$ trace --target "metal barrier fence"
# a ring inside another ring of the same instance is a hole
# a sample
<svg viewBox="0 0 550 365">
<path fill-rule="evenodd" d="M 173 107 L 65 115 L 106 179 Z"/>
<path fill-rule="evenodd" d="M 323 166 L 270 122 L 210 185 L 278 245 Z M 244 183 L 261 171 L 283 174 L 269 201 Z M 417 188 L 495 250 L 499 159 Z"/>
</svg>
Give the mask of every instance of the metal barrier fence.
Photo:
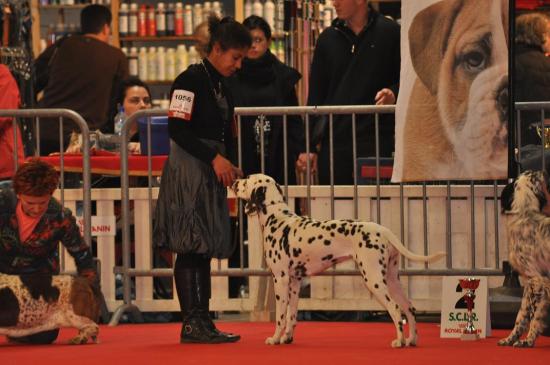
<svg viewBox="0 0 550 365">
<path fill-rule="evenodd" d="M 351 114 L 353 136 L 354 184 L 350 186 L 313 186 L 311 176 L 307 173 L 305 185 L 284 187 L 284 193 L 292 208 L 295 204 L 294 199 L 306 198 L 309 212 L 319 219 L 350 218 L 375 221 L 400 232 L 401 240 L 413 250 L 427 254 L 435 248 L 447 251 L 447 258 L 443 266 L 437 264 L 420 266 L 403 261 L 400 274 L 410 276 L 472 275 L 501 276 L 500 265 L 505 238 L 500 227 L 498 204 L 499 187 L 496 180 L 490 185 L 475 185 L 473 181 L 468 184 L 458 185 L 450 181 L 442 184 L 396 184 L 382 185 L 380 175 L 379 137 L 376 137 L 376 183 L 370 187 L 357 184 L 355 132 L 356 114 L 375 114 L 375 131 L 379 131 L 379 114 L 395 112 L 394 106 L 351 106 L 327 107 L 309 107 L 239 108 L 235 110 L 240 125 L 242 116 L 255 115 L 283 115 L 285 166 L 287 159 L 287 115 L 301 115 L 305 123 L 306 152 L 309 152 L 309 119 L 311 115 L 328 115 L 329 120 L 330 142 L 332 146 L 333 115 Z M 131 268 L 130 218 L 128 172 L 128 151 L 122 147 L 121 154 L 123 239 L 123 266 L 115 268 L 114 272 L 123 276 L 123 304 L 116 309 L 111 321 L 112 326 L 116 324 L 126 310 L 137 315 L 138 307 L 132 303 L 131 277 L 172 277 L 172 269 Z M 259 295 L 255 300 L 222 307 L 245 310 L 266 311 L 268 294 L 266 276 L 270 275 L 262 261 L 261 244 L 256 238 L 253 225 L 249 225 L 248 245 L 250 262 L 247 269 L 243 264 L 244 238 L 242 209 L 240 209 L 240 268 L 227 268 L 227 263 L 217 262 L 217 268 L 212 271 L 212 276 L 250 276 L 250 287 Z M 166 115 L 167 110 L 150 110 L 137 112 L 126 121 L 122 130 L 123 146 L 128 142 L 130 126 L 140 118 L 147 118 L 147 145 L 151 147 L 151 126 L 149 117 Z M 354 265 L 339 264 L 337 269 L 322 273 L 320 278 L 312 278 L 311 282 L 323 280 L 322 276 L 347 276 L 360 274 Z M 313 305 L 320 308 L 347 309 L 357 309 L 361 307 L 360 302 L 331 300 L 336 303 L 335 307 L 319 305 L 320 301 L 312 300 Z M 148 213 L 152 214 L 152 202 L 158 193 L 158 189 L 151 186 L 152 176 L 149 172 L 148 196 L 149 204 Z M 335 292 L 349 286 L 329 284 L 325 282 L 319 292 Z M 242 141 L 238 139 L 239 161 L 242 161 Z M 150 239 L 152 223 L 149 215 L 149 229 L 146 229 Z M 334 162 L 331 158 L 331 181 Z M 148 150 L 149 168 L 152 156 Z M 410 286 L 423 287 L 416 282 Z M 336 200 L 345 197 L 349 200 Z M 454 209 L 458 214 L 452 215 Z"/>
<path fill-rule="evenodd" d="M 547 157 L 545 152 L 549 150 L 550 144 L 550 122 L 545 122 L 547 114 L 550 115 L 550 101 L 540 102 L 519 102 L 515 103 L 516 116 L 515 146 L 518 147 L 515 152 L 516 161 L 518 164 L 520 171 L 522 170 L 521 161 L 522 161 L 523 133 L 525 129 L 525 123 L 537 124 L 536 128 L 540 131 L 539 135 L 541 140 L 540 151 L 540 163 L 541 169 L 545 170 L 546 161 Z M 540 114 L 540 119 L 536 118 L 536 121 L 526 120 L 523 118 L 523 114 L 530 111 L 534 112 L 539 110 Z M 546 133 L 547 130 L 549 134 Z"/>
<path fill-rule="evenodd" d="M 92 242 L 91 237 L 91 184 L 90 161 L 90 142 L 88 125 L 81 115 L 72 110 L 66 109 L 8 109 L 4 110 L 0 110 L 0 117 L 9 117 L 13 118 L 14 142 L 14 166 L 19 166 L 17 154 L 17 136 L 16 131 L 18 127 L 17 118 L 32 118 L 37 132 L 41 123 L 40 118 L 59 118 L 60 154 L 60 200 L 63 206 L 65 202 L 64 169 L 64 151 L 63 147 L 64 143 L 63 123 L 64 119 L 70 120 L 76 124 L 82 134 L 83 152 L 83 186 L 82 190 L 83 210 L 83 234 L 85 242 L 90 246 Z M 40 148 L 40 134 L 36 135 L 35 156 L 39 156 Z M 1 157 L 6 159 L 6 156 Z M 61 263 L 64 264 L 64 259 Z"/>
</svg>

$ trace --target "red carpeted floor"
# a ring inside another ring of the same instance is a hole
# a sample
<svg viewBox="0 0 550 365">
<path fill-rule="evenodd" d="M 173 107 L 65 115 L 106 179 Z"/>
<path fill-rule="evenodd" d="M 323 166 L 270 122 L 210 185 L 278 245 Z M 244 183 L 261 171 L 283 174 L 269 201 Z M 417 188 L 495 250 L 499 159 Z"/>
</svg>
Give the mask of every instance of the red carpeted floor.
<svg viewBox="0 0 550 365">
<path fill-rule="evenodd" d="M 386 365 L 397 364 L 492 365 L 525 365 L 548 364 L 550 360 L 550 337 L 540 337 L 534 349 L 519 349 L 497 346 L 496 341 L 507 334 L 509 330 L 494 330 L 493 337 L 475 342 L 464 342 L 457 339 L 440 339 L 438 324 L 419 323 L 419 345 L 414 348 L 391 349 L 390 343 L 396 334 L 391 323 L 301 322 L 297 326 L 294 343 L 290 345 L 268 346 L 263 342 L 273 331 L 273 323 L 231 322 L 217 323 L 220 329 L 241 334 L 241 341 L 234 344 L 212 345 L 180 345 L 178 341 L 180 326 L 174 323 L 166 324 L 121 325 L 116 327 L 101 326 L 100 343 L 81 346 L 65 345 L 66 341 L 77 332 L 72 329 L 63 329 L 58 340 L 54 345 L 38 346 L 13 345 L 0 338 L 0 365 L 48 364 L 101 365 L 145 364 L 152 365 L 232 364 L 247 365 L 291 364 L 310 365 L 325 364 L 348 365 L 355 364 Z"/>
</svg>

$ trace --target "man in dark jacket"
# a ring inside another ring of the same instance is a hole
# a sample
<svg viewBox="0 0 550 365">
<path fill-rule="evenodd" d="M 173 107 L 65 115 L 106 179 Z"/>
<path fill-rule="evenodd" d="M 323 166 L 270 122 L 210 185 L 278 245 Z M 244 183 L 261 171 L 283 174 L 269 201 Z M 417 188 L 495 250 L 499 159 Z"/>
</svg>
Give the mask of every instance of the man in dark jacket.
<svg viewBox="0 0 550 365">
<path fill-rule="evenodd" d="M 41 79 L 38 80 L 37 91 L 44 90 L 44 94 L 38 105 L 42 108 L 66 108 L 74 110 L 84 118 L 91 130 L 100 129 L 105 132 L 112 132 L 112 122 L 109 118 L 111 108 L 114 108 L 114 98 L 120 82 L 128 77 L 128 62 L 121 50 L 108 44 L 111 30 L 110 26 L 112 18 L 110 10 L 105 6 L 94 4 L 84 8 L 81 13 L 81 27 L 82 35 L 74 35 L 59 41 L 45 50 L 36 61 L 37 75 L 49 74 L 46 84 L 41 84 Z M 45 119 L 41 121 L 40 131 L 41 155 L 60 151 L 58 119 Z M 64 148 L 68 144 L 69 136 L 72 130 L 78 130 L 73 122 L 66 122 L 64 126 Z"/>
<path fill-rule="evenodd" d="M 400 66 L 400 29 L 398 24 L 386 18 L 369 6 L 367 0 L 333 0 L 338 17 L 320 36 L 316 46 L 311 67 L 308 101 L 308 105 L 366 105 L 371 104 L 386 105 L 395 103 L 398 91 Z M 353 184 L 353 152 L 351 115 L 334 115 L 334 140 L 333 147 L 334 161 L 339 161 L 334 167 L 334 184 Z M 323 118 L 313 122 L 312 137 L 312 148 L 319 146 L 318 166 L 320 183 L 325 184 L 330 183 L 330 151 L 328 118 Z M 376 156 L 374 116 L 361 116 L 357 115 L 357 148 L 358 156 Z M 394 145 L 394 118 L 380 117 L 380 156 L 391 157 Z M 300 155 L 302 161 L 306 156 Z"/>
</svg>

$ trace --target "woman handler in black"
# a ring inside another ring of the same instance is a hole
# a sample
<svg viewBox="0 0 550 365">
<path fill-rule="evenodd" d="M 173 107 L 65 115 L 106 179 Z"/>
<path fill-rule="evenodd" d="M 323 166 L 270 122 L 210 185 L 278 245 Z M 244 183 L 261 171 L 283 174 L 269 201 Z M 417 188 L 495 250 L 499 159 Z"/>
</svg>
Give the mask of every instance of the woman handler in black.
<svg viewBox="0 0 550 365">
<path fill-rule="evenodd" d="M 210 258 L 229 258 L 234 250 L 231 240 L 226 188 L 243 173 L 229 161 L 234 145 L 232 128 L 233 118 L 233 103 L 224 80 L 238 69 L 251 44 L 251 37 L 248 30 L 239 23 L 228 17 L 221 20 L 210 16 L 209 21 L 210 41 L 208 47 L 208 56 L 199 63 L 192 65 L 175 79 L 172 87 L 168 126 L 171 143 L 170 155 L 163 171 L 158 201 L 155 213 L 154 242 L 158 248 L 170 250 L 177 253 L 174 271 L 174 276 L 183 319 L 183 325 L 180 338 L 180 343 L 221 343 L 238 341 L 240 336 L 221 332 L 216 329 L 209 315 L 209 301 L 211 292 L 210 277 Z"/>
</svg>

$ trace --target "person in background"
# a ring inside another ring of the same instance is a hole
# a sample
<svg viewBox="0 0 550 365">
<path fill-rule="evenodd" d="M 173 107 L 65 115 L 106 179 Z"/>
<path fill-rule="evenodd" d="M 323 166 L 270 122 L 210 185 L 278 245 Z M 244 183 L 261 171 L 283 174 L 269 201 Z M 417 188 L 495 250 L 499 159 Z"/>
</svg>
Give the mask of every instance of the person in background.
<svg viewBox="0 0 550 365">
<path fill-rule="evenodd" d="M 127 118 L 131 116 L 136 112 L 140 110 L 151 109 L 152 105 L 151 98 L 151 93 L 148 85 L 140 79 L 136 77 L 130 77 L 122 82 L 117 98 L 117 106 L 123 106 L 125 115 Z M 131 153 L 140 153 L 140 149 L 138 129 L 138 125 L 136 122 L 130 129 L 130 140 L 128 148 Z"/>
<path fill-rule="evenodd" d="M 221 332 L 217 330 L 209 315 L 209 300 L 211 293 L 210 263 L 212 258 L 229 258 L 235 249 L 231 241 L 230 222 L 227 201 L 227 189 L 242 173 L 229 159 L 234 150 L 233 117 L 233 99 L 224 79 L 230 76 L 239 68 L 251 44 L 250 33 L 243 25 L 228 17 L 221 19 L 211 16 L 209 20 L 210 39 L 207 50 L 208 56 L 199 63 L 191 65 L 177 77 L 171 88 L 168 127 L 171 143 L 170 154 L 163 170 L 159 195 L 155 212 L 153 241 L 158 249 L 166 249 L 177 253 L 174 271 L 174 277 L 183 320 L 180 343 L 223 343 L 239 341 L 240 336 Z"/>
<path fill-rule="evenodd" d="M 5 187 L 0 189 L 0 272 L 11 275 L 30 274 L 59 274 L 60 270 L 59 253 L 59 241 L 65 247 L 70 255 L 74 258 L 79 275 L 85 277 L 92 286 L 99 290 L 98 276 L 94 264 L 91 250 L 84 241 L 81 235 L 75 219 L 70 210 L 65 208 L 52 196 L 58 185 L 58 174 L 52 166 L 34 157 L 21 165 L 14 176 L 12 187 Z M 23 337 L 10 337 L 11 341 L 24 343 L 45 344 L 53 342 L 57 338 L 59 330 L 55 329 Z"/>
<path fill-rule="evenodd" d="M 383 16 L 368 4 L 368 0 L 333 0 L 338 17 L 329 28 L 325 29 L 319 37 L 312 60 L 308 92 L 308 106 L 326 105 L 385 105 L 394 104 L 398 93 L 400 69 L 400 28 L 397 23 Z M 348 115 L 334 115 L 333 131 L 334 135 L 333 152 L 334 162 L 334 184 L 354 184 L 353 165 L 352 116 Z M 328 117 L 320 120 L 312 120 L 311 147 L 312 151 L 319 145 L 318 165 L 319 179 L 321 184 L 330 184 L 330 134 L 328 130 Z M 374 116 L 358 116 L 356 125 L 357 157 L 376 157 Z M 380 117 L 380 157 L 391 157 L 394 149 L 394 118 Z M 307 156 L 301 155 L 300 166 L 304 167 Z"/>
<path fill-rule="evenodd" d="M 43 90 L 43 96 L 38 103 L 39 108 L 66 108 L 74 110 L 84 118 L 90 130 L 99 130 L 113 133 L 112 121 L 108 119 L 115 107 L 114 101 L 120 82 L 128 77 L 128 62 L 121 50 L 108 44 L 110 39 L 112 14 L 109 9 L 102 5 L 93 4 L 87 6 L 81 11 L 80 18 L 82 35 L 74 35 L 60 40 L 45 50 L 36 61 L 37 75 L 48 75 L 46 83 L 38 76 L 37 92 Z M 75 124 L 68 121 L 64 123 L 64 146 L 60 147 L 58 119 L 43 119 L 40 124 L 40 140 L 41 154 L 46 155 L 52 152 L 57 152 L 67 147 L 72 130 L 79 131 Z"/>
<path fill-rule="evenodd" d="M 20 164 L 24 162 L 24 148 L 19 127 L 15 124 L 15 137 L 14 132 L 13 118 L 5 117 L 0 117 L 0 157 L 0 182 L 11 179 L 15 173 L 16 167 L 14 156 L 15 149 L 17 156 L 17 163 Z M 0 109 L 18 109 L 20 105 L 20 96 L 18 87 L 15 80 L 7 66 L 0 64 Z"/>
<path fill-rule="evenodd" d="M 550 17 L 541 13 L 528 13 L 517 16 L 515 30 L 514 80 L 515 102 L 525 102 L 546 101 L 550 100 L 550 59 L 544 54 L 550 52 Z M 541 146 L 541 139 L 536 130 L 540 125 L 541 111 L 521 112 L 521 147 L 528 144 Z"/>
<path fill-rule="evenodd" d="M 263 18 L 253 15 L 243 20 L 243 25 L 250 31 L 252 39 L 252 45 L 241 67 L 230 80 L 228 84 L 234 96 L 235 106 L 244 107 L 297 106 L 298 102 L 295 87 L 301 76 L 297 70 L 282 63 L 270 52 L 271 34 L 271 29 L 269 25 Z M 262 172 L 262 157 L 265 163 L 265 173 L 281 184 L 285 184 L 283 118 L 279 116 L 253 116 L 241 118 L 240 130 L 242 141 L 242 168 L 245 175 Z M 299 116 L 287 116 L 287 172 L 288 184 L 296 184 L 295 164 L 300 153 L 305 151 L 305 144 L 303 122 Z M 261 128 L 263 128 L 263 157 L 261 152 L 262 142 Z"/>
</svg>

